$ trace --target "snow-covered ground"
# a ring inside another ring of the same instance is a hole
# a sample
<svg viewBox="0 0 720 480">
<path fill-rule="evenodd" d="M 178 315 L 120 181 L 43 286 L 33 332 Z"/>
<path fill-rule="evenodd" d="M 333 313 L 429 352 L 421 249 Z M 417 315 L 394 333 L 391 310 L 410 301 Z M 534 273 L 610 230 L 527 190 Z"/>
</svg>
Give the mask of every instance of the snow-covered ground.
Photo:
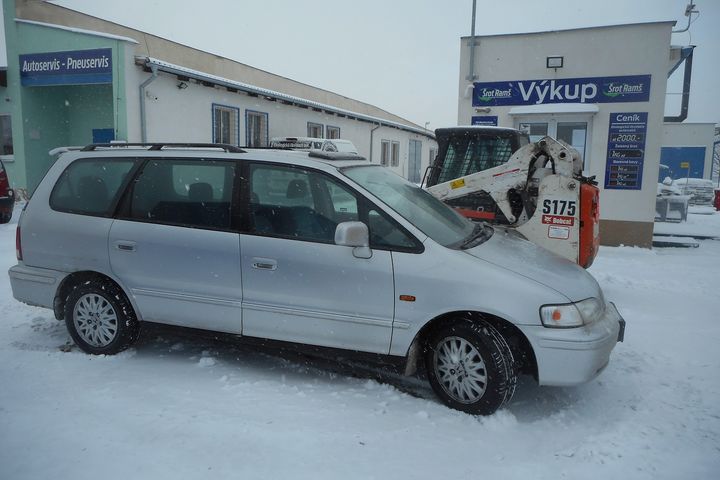
<svg viewBox="0 0 720 480">
<path fill-rule="evenodd" d="M 23 305 L 13 301 L 6 271 L 14 262 L 14 223 L 0 228 L 0 479 L 61 479 L 344 478 L 385 478 L 618 479 L 720 479 L 720 240 L 701 240 L 699 249 L 671 249 L 603 248 L 591 271 L 628 321 L 625 343 L 617 345 L 608 368 L 596 380 L 576 388 L 539 388 L 529 379 L 522 380 L 512 405 L 490 417 L 480 418 L 449 410 L 436 401 L 427 388 L 397 380 L 380 383 L 369 372 L 355 377 L 296 356 L 269 354 L 259 350 L 165 331 L 147 333 L 135 348 L 114 357 L 92 357 L 68 348 L 69 336 L 50 311 Z M 691 218 L 720 236 L 720 214 Z"/>
</svg>

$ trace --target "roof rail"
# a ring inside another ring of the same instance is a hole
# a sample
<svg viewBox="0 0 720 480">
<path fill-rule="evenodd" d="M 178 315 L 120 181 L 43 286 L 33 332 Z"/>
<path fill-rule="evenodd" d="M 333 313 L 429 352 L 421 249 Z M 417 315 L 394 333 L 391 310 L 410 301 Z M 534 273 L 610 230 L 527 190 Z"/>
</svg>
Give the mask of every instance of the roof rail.
<svg viewBox="0 0 720 480">
<path fill-rule="evenodd" d="M 322 159 L 327 160 L 366 160 L 366 158 L 357 154 L 342 152 L 321 151 L 317 150 L 311 150 L 307 153 L 309 157 Z"/>
<path fill-rule="evenodd" d="M 64 146 L 60 147 L 57 147 L 52 149 L 48 151 L 49 156 L 54 156 L 71 151 L 80 151 L 80 150 L 85 147 L 79 146 Z"/>
<path fill-rule="evenodd" d="M 221 143 L 170 143 L 164 142 L 142 143 L 134 143 L 115 142 L 111 143 L 99 143 L 87 145 L 80 150 L 83 151 L 94 151 L 99 148 L 111 148 L 134 147 L 144 147 L 150 151 L 158 151 L 167 148 L 182 148 L 215 149 L 220 149 L 230 153 L 246 153 L 246 151 L 239 147 L 234 145 Z"/>
<path fill-rule="evenodd" d="M 252 146 L 244 145 L 246 146 L 237 147 L 243 149 L 264 150 L 293 150 L 297 149 L 295 147 L 275 146 Z"/>
</svg>

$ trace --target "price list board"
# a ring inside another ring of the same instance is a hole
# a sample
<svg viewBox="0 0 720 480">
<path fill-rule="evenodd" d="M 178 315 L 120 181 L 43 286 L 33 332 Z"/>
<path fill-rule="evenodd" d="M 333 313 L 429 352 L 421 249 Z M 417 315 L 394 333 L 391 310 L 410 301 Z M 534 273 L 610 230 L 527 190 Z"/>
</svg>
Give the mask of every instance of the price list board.
<svg viewBox="0 0 720 480">
<path fill-rule="evenodd" d="M 626 113 L 610 113 L 605 179 L 604 185 L 605 189 L 641 190 L 644 157 L 647 129 L 648 112 Z"/>
</svg>

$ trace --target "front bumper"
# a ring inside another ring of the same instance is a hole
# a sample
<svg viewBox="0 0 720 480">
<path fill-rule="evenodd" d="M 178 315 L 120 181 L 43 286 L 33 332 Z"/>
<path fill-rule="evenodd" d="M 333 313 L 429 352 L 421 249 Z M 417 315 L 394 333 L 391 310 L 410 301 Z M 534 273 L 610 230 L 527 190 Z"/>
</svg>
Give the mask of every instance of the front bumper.
<svg viewBox="0 0 720 480">
<path fill-rule="evenodd" d="M 56 292 L 61 282 L 67 275 L 67 273 L 53 270 L 25 266 L 19 264 L 10 268 L 8 272 L 13 293 L 14 298 L 24 303 L 47 308 L 53 308 L 53 303 Z"/>
<path fill-rule="evenodd" d="M 605 314 L 601 319 L 590 325 L 576 328 L 556 329 L 539 326 L 520 326 L 533 347 L 538 367 L 538 381 L 540 385 L 559 386 L 569 386 L 581 384 L 593 379 L 607 366 L 611 352 L 617 343 L 624 340 L 625 322 L 613 303 L 607 303 Z"/>
</svg>

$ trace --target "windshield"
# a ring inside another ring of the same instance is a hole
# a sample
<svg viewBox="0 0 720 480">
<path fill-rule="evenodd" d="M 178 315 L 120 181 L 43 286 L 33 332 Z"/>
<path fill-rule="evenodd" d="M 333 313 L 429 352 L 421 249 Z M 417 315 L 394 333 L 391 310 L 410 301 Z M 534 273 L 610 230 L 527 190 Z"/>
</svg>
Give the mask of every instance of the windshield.
<svg viewBox="0 0 720 480">
<path fill-rule="evenodd" d="M 488 235 L 485 231 L 460 215 L 427 192 L 387 169 L 381 166 L 359 166 L 342 169 L 342 173 L 363 187 L 381 200 L 388 206 L 436 242 L 442 245 L 450 247 L 460 247 L 479 235 Z"/>
<path fill-rule="evenodd" d="M 473 173 L 492 168 L 505 163 L 509 160 L 512 154 L 519 146 L 512 141 L 519 136 L 485 134 L 476 134 L 472 131 L 462 135 L 453 135 L 448 139 L 447 150 L 438 181 L 439 184 Z"/>
</svg>

